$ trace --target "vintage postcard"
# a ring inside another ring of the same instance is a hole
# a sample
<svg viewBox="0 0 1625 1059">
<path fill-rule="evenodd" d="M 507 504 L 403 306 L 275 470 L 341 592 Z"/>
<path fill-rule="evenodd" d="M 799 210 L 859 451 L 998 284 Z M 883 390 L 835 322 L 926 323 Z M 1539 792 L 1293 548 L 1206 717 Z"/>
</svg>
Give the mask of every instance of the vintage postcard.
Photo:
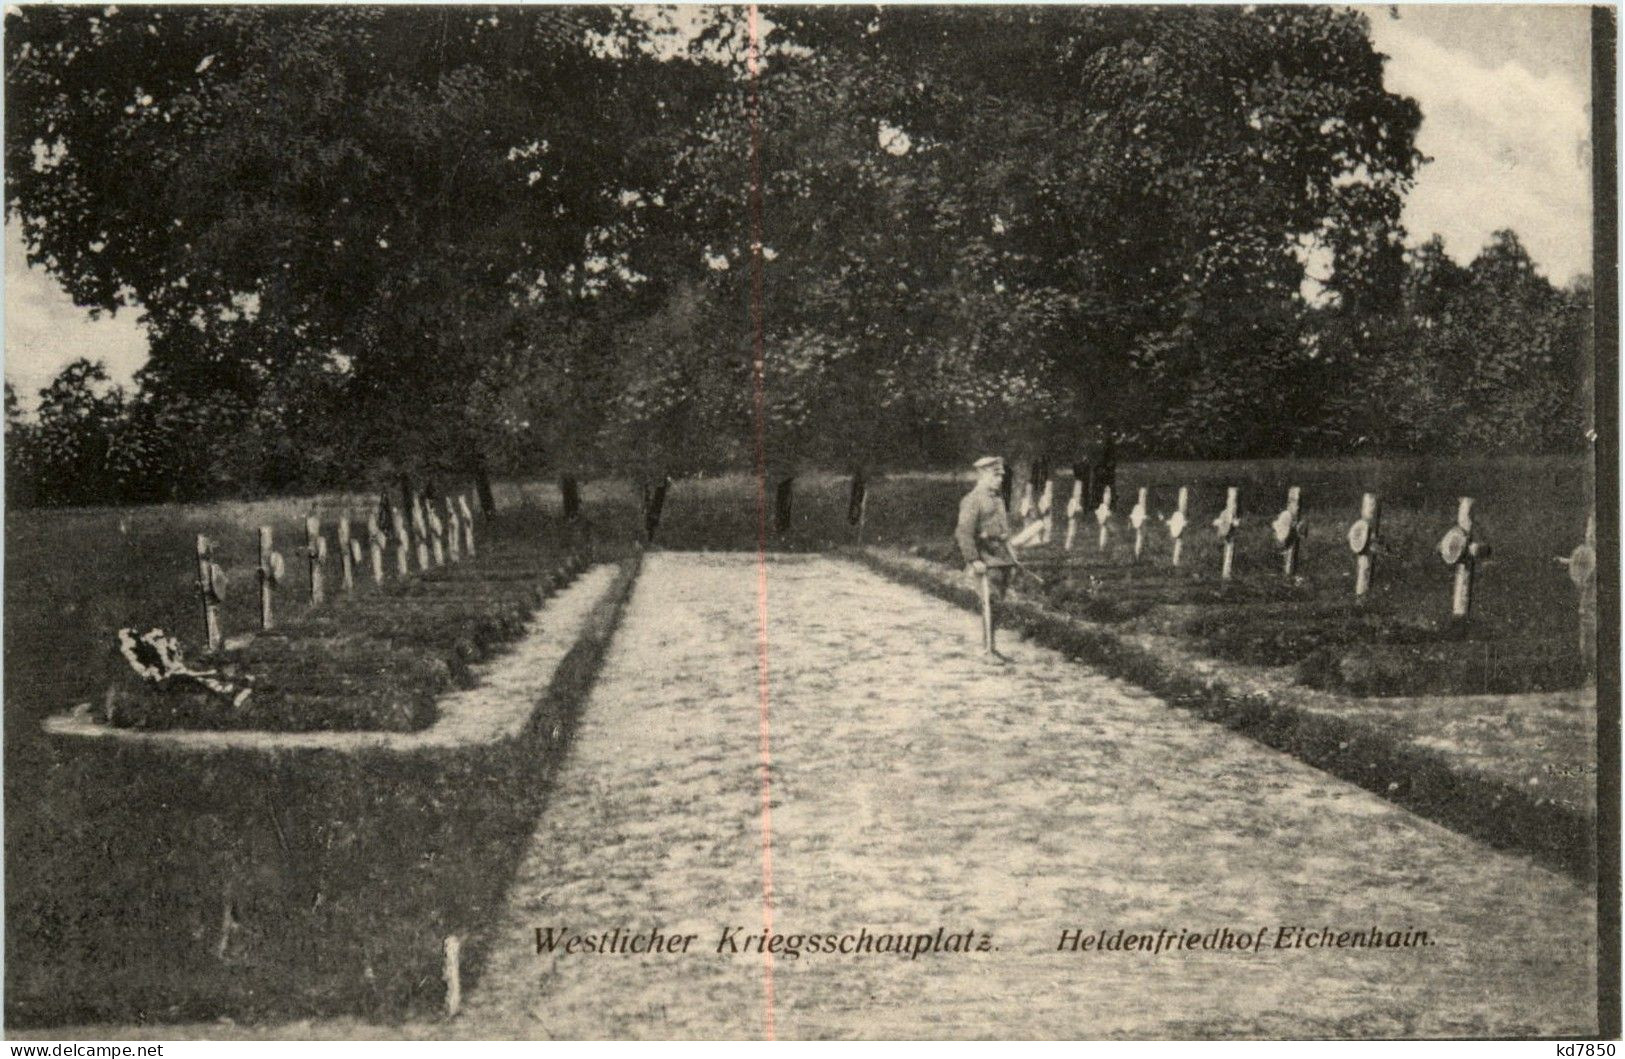
<svg viewBox="0 0 1625 1059">
<path fill-rule="evenodd" d="M 4 1031 L 14 1041 L 710 1039 L 1541 1040 L 1609 1050 L 1620 1036 L 1616 10 L 1566 6 L 21 4 L 5 13 Z"/>
</svg>

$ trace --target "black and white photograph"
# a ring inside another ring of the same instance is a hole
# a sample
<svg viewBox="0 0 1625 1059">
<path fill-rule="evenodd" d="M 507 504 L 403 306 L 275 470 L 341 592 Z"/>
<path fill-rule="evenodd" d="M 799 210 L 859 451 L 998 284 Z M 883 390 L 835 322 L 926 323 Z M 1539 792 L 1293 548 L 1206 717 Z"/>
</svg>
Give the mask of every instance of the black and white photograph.
<svg viewBox="0 0 1625 1059">
<path fill-rule="evenodd" d="M 1531 1041 L 1602 1057 L 1620 1040 L 1617 9 L 1567 4 L 516 5 L 23 3 L 4 8 L 4 1038 L 45 1042 L 652 1040 Z"/>
</svg>

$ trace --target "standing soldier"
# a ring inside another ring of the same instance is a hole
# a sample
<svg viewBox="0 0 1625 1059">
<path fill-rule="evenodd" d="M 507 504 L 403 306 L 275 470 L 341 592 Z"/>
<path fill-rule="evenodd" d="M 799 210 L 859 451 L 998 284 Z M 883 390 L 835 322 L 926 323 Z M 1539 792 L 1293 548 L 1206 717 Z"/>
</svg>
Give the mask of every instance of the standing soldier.
<svg viewBox="0 0 1625 1059">
<path fill-rule="evenodd" d="M 1005 661 L 995 648 L 992 602 L 995 594 L 1002 600 L 1010 580 L 1014 563 L 1008 548 L 1009 524 L 1000 491 L 1004 470 L 1003 460 L 991 455 L 975 461 L 976 484 L 960 503 L 955 539 L 981 601 L 984 649 L 991 661 Z"/>
</svg>

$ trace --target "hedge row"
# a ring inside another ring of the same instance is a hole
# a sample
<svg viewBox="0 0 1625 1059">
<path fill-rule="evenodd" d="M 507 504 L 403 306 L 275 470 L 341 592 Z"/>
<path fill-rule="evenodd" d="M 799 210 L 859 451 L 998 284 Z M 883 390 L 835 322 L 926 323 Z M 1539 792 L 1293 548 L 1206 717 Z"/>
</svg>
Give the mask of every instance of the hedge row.
<svg viewBox="0 0 1625 1059">
<path fill-rule="evenodd" d="M 196 751 L 111 740 L 86 741 L 69 755 L 60 810 L 74 822 L 50 884 L 7 928 L 7 1021 L 12 1026 L 119 1020 L 189 1021 L 229 1015 L 238 1020 L 279 1020 L 348 1014 L 380 1019 L 432 1014 L 443 1004 L 442 939 L 492 923 L 546 797 L 549 775 L 562 754 L 638 568 L 634 557 L 623 560 L 611 588 L 590 614 L 519 738 L 449 750 L 407 753 L 373 750 Z M 484 956 L 477 937 L 464 952 L 464 984 L 476 983 Z"/>
<path fill-rule="evenodd" d="M 1174 705 L 1240 732 L 1378 794 L 1414 812 L 1495 847 L 1521 851 L 1584 881 L 1595 881 L 1596 821 L 1593 813 L 1456 764 L 1445 756 L 1353 718 L 1305 708 L 1278 695 L 1235 687 L 1220 675 L 1196 673 L 1179 658 L 1162 655 L 1112 630 L 1014 597 L 1002 606 L 1002 621 L 1036 641 L 1152 691 Z M 957 567 L 928 564 L 871 548 L 854 553 L 856 558 L 886 576 L 914 586 L 967 609 L 978 610 L 981 603 Z"/>
</svg>

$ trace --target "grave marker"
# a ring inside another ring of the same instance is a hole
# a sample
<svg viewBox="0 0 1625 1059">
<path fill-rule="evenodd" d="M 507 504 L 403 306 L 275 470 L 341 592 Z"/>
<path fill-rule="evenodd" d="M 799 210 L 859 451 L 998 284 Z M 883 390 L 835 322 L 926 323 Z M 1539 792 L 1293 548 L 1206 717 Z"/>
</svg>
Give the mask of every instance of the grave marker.
<svg viewBox="0 0 1625 1059">
<path fill-rule="evenodd" d="M 434 566 L 444 565 L 446 561 L 445 546 L 445 525 L 440 516 L 431 503 L 425 500 L 424 505 L 425 513 Z"/>
<path fill-rule="evenodd" d="M 462 529 L 458 512 L 452 498 L 448 496 L 442 499 L 446 512 L 447 531 L 446 536 L 446 549 L 448 561 L 459 562 L 461 558 Z"/>
<path fill-rule="evenodd" d="M 1445 533 L 1439 544 L 1439 553 L 1446 564 L 1454 567 L 1455 571 L 1451 611 L 1452 620 L 1458 624 L 1466 622 L 1470 615 L 1475 568 L 1480 560 L 1488 557 L 1490 550 L 1486 543 L 1475 538 L 1472 512 L 1474 501 L 1471 497 L 1459 497 L 1456 524 Z"/>
<path fill-rule="evenodd" d="M 219 650 L 222 641 L 219 607 L 225 596 L 226 579 L 224 572 L 214 561 L 212 543 L 208 537 L 200 534 L 196 540 L 198 583 L 204 609 L 206 640 L 210 651 Z"/>
<path fill-rule="evenodd" d="M 465 536 L 466 552 L 471 559 L 475 556 L 474 516 L 466 495 L 460 495 L 458 500 Z"/>
<path fill-rule="evenodd" d="M 1283 557 L 1283 575 L 1289 579 L 1295 576 L 1303 534 L 1303 523 L 1300 512 L 1301 502 L 1301 487 L 1291 486 L 1288 491 L 1286 506 L 1277 516 L 1272 525 L 1272 530 Z"/>
<path fill-rule="evenodd" d="M 1239 523 L 1238 505 L 1239 487 L 1227 487 L 1226 507 L 1212 523 L 1223 545 L 1221 573 L 1221 579 L 1227 581 L 1232 578 L 1235 537 L 1236 530 Z"/>
<path fill-rule="evenodd" d="M 1067 528 L 1063 546 L 1066 551 L 1072 550 L 1077 528 L 1078 520 L 1083 511 L 1084 482 L 1080 479 L 1074 479 L 1071 495 L 1066 508 Z"/>
<path fill-rule="evenodd" d="M 414 492 L 411 507 L 411 530 L 416 542 L 416 551 L 419 570 L 424 571 L 430 569 L 431 563 L 428 539 L 428 529 L 425 513 L 425 506 L 421 496 Z"/>
<path fill-rule="evenodd" d="M 1176 510 L 1165 522 L 1173 543 L 1171 563 L 1175 567 L 1180 566 L 1182 551 L 1182 535 L 1188 523 L 1187 515 L 1188 505 L 1188 487 L 1179 487 Z"/>
<path fill-rule="evenodd" d="M 1570 579 L 1579 590 L 1579 639 L 1581 659 L 1586 683 L 1595 680 L 1597 657 L 1598 617 L 1596 535 L 1596 516 L 1594 510 L 1588 517 L 1583 543 L 1575 547 L 1569 556 L 1556 561 L 1567 566 Z"/>
<path fill-rule="evenodd" d="M 1148 517 L 1147 505 L 1148 491 L 1147 487 L 1140 487 L 1137 492 L 1136 503 L 1130 514 L 1129 519 L 1134 531 L 1133 560 L 1138 563 L 1142 555 L 1144 540 L 1144 526 Z"/>
<path fill-rule="evenodd" d="M 404 578 L 410 574 L 409 554 L 411 542 L 405 513 L 399 508 L 389 507 L 391 535 L 395 543 L 395 551 L 398 576 Z"/>
<path fill-rule="evenodd" d="M 272 548 L 272 531 L 270 527 L 260 527 L 258 533 L 258 543 L 259 563 L 258 574 L 260 597 L 260 623 L 262 631 L 273 628 L 273 594 L 276 587 L 280 585 L 285 575 L 285 566 L 282 556 Z"/>
<path fill-rule="evenodd" d="M 1348 545 L 1355 556 L 1356 573 L 1354 590 L 1356 597 L 1365 597 L 1369 592 L 1372 579 L 1374 555 L 1378 539 L 1380 508 L 1378 494 L 1366 493 L 1362 496 L 1360 517 L 1350 527 L 1348 533 Z"/>
<path fill-rule="evenodd" d="M 323 603 L 325 596 L 324 572 L 323 568 L 327 554 L 326 542 L 321 533 L 319 517 L 313 515 L 306 518 L 307 545 L 310 579 L 309 583 L 310 601 L 313 605 Z"/>
<path fill-rule="evenodd" d="M 358 550 L 358 543 L 352 541 L 350 522 L 347 514 L 341 514 L 338 523 L 338 546 L 340 554 L 341 574 L 341 585 L 346 595 L 354 592 L 354 581 L 353 572 Z"/>
<path fill-rule="evenodd" d="M 368 516 L 367 531 L 372 576 L 375 584 L 382 584 L 384 577 L 383 563 L 384 557 L 384 531 L 380 524 L 378 511 L 374 509 Z"/>
</svg>

